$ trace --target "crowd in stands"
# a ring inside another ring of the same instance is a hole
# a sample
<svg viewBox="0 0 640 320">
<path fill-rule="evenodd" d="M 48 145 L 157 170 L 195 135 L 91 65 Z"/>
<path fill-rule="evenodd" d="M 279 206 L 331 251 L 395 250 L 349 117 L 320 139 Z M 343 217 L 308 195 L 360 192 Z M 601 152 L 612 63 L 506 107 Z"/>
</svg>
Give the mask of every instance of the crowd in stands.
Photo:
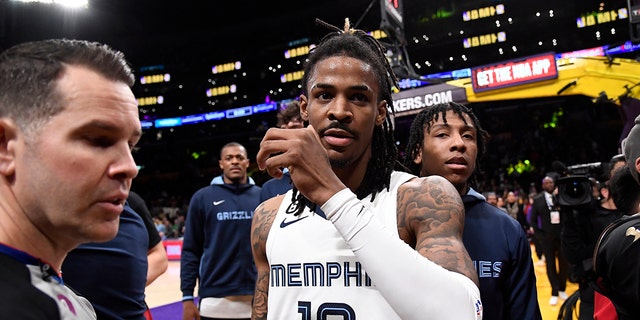
<svg viewBox="0 0 640 320">
<path fill-rule="evenodd" d="M 149 204 L 154 223 L 163 240 L 167 239 L 180 238 L 184 235 L 185 218 L 188 207 L 188 199 L 186 200 L 180 196 L 171 196 L 164 197 L 165 193 L 160 197 L 152 198 Z"/>
</svg>

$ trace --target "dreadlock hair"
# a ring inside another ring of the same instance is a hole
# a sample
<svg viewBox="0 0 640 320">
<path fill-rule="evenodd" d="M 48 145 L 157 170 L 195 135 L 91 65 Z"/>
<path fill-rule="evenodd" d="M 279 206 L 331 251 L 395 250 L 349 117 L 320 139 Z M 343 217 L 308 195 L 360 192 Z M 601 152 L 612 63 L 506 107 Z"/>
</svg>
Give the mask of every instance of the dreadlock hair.
<svg viewBox="0 0 640 320">
<path fill-rule="evenodd" d="M 411 125 L 409 139 L 405 151 L 404 166 L 408 168 L 410 172 L 416 175 L 420 174 L 421 166 L 413 161 L 415 157 L 419 152 L 424 140 L 425 131 L 429 132 L 433 123 L 438 121 L 441 116 L 443 121 L 447 124 L 446 112 L 450 110 L 457 114 L 464 124 L 469 125 L 463 115 L 465 114 L 471 119 L 473 127 L 475 127 L 478 133 L 476 139 L 477 149 L 476 166 L 476 170 L 471 176 L 470 183 L 475 186 L 476 182 L 476 175 L 480 170 L 480 161 L 484 155 L 486 148 L 486 142 L 489 137 L 488 133 L 482 128 L 478 119 L 470 108 L 461 104 L 452 102 L 433 105 L 425 108 L 416 116 Z"/>
<path fill-rule="evenodd" d="M 376 39 L 362 30 L 352 29 L 348 17 L 345 21 L 344 30 L 316 18 L 316 23 L 334 31 L 321 38 L 320 42 L 311 52 L 304 68 L 304 75 L 301 81 L 303 94 L 308 96 L 309 79 L 314 75 L 317 63 L 330 57 L 341 56 L 354 58 L 362 61 L 370 65 L 378 77 L 379 92 L 378 101 L 386 101 L 389 115 L 393 115 L 392 95 L 392 88 L 397 85 L 397 80 L 386 57 L 384 48 Z M 357 198 L 362 199 L 372 193 L 372 202 L 376 193 L 390 186 L 391 173 L 396 165 L 398 152 L 395 143 L 393 129 L 392 116 L 387 116 L 383 124 L 374 128 L 372 140 L 372 155 L 367 167 L 364 178 L 356 192 Z M 302 196 L 294 186 L 292 203 L 299 206 L 296 214 L 302 213 L 303 208 L 302 204 L 309 206 L 315 211 L 315 205 Z"/>
</svg>

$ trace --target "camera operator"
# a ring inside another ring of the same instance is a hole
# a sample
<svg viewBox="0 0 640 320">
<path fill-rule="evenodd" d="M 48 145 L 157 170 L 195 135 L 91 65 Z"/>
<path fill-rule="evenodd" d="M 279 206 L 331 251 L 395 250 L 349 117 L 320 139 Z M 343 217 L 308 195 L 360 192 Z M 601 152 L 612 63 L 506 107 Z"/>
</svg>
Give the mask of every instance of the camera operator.
<svg viewBox="0 0 640 320">
<path fill-rule="evenodd" d="M 579 320 L 593 319 L 594 313 L 594 290 L 588 283 L 594 278 L 593 267 L 593 250 L 602 231 L 612 222 L 622 215 L 615 205 L 608 186 L 609 178 L 620 162 L 624 163 L 624 155 L 618 155 L 613 157 L 607 166 L 593 167 L 592 171 L 604 169 L 605 174 L 600 178 L 603 182 L 590 178 L 593 193 L 588 203 L 575 204 L 570 201 L 561 201 L 564 220 L 562 227 L 562 249 L 571 266 L 569 280 L 574 283 L 578 283 L 578 292 L 580 301 Z M 571 310 L 575 306 L 565 306 L 565 310 Z M 576 199 L 577 194 L 572 194 L 572 200 Z M 564 197 L 560 188 L 560 198 Z M 589 189 L 584 188 L 585 192 Z"/>
</svg>

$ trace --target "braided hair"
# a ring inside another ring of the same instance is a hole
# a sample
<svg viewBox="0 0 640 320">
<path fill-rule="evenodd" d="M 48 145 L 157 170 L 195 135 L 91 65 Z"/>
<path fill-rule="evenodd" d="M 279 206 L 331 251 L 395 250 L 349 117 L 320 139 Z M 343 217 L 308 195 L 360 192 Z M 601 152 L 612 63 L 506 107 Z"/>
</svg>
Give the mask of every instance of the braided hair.
<svg viewBox="0 0 640 320">
<path fill-rule="evenodd" d="M 438 121 L 441 116 L 443 121 L 447 124 L 446 111 L 453 111 L 467 125 L 467 121 L 464 116 L 465 114 L 471 119 L 473 127 L 475 127 L 478 133 L 476 142 L 477 146 L 476 169 L 470 180 L 472 185 L 476 185 L 476 175 L 479 174 L 480 162 L 485 153 L 486 145 L 489 135 L 481 126 L 478 118 L 469 107 L 455 102 L 451 102 L 434 105 L 423 109 L 414 119 L 411 127 L 408 142 L 405 151 L 404 165 L 412 174 L 419 175 L 421 166 L 413 161 L 415 157 L 419 152 L 424 140 L 424 135 L 425 131 L 429 132 L 433 123 Z"/>
<path fill-rule="evenodd" d="M 319 44 L 314 48 L 305 64 L 303 77 L 301 81 L 303 94 L 308 96 L 308 90 L 309 80 L 315 72 L 317 63 L 331 57 L 342 56 L 358 59 L 370 65 L 378 77 L 379 92 L 378 101 L 387 101 L 388 114 L 393 115 L 392 88 L 397 85 L 397 80 L 386 57 L 384 48 L 376 39 L 362 30 L 352 29 L 348 17 L 345 21 L 344 30 L 316 18 L 316 23 L 334 31 L 322 38 Z M 372 140 L 372 155 L 367 166 L 364 178 L 356 191 L 356 195 L 360 200 L 372 193 L 372 202 L 376 193 L 390 187 L 390 176 L 396 165 L 398 153 L 395 143 L 393 128 L 392 117 L 387 116 L 383 124 L 374 128 Z M 294 185 L 293 190 L 292 206 L 297 206 L 296 214 L 300 214 L 306 205 L 315 211 L 315 205 L 300 194 Z"/>
</svg>

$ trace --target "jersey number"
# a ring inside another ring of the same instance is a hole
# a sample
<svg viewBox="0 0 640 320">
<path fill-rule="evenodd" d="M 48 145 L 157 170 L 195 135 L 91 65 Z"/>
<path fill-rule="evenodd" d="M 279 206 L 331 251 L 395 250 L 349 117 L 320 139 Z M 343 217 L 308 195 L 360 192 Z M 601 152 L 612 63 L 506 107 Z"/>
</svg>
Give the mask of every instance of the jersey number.
<svg viewBox="0 0 640 320">
<path fill-rule="evenodd" d="M 324 303 L 319 306 L 317 311 L 317 315 L 316 319 L 321 320 L 327 320 L 329 316 L 342 316 L 342 319 L 347 320 L 355 320 L 356 316 L 354 311 L 349 305 L 341 303 Z M 312 319 L 311 302 L 305 301 L 298 301 L 298 311 L 302 316 L 302 320 L 308 320 Z"/>
</svg>

